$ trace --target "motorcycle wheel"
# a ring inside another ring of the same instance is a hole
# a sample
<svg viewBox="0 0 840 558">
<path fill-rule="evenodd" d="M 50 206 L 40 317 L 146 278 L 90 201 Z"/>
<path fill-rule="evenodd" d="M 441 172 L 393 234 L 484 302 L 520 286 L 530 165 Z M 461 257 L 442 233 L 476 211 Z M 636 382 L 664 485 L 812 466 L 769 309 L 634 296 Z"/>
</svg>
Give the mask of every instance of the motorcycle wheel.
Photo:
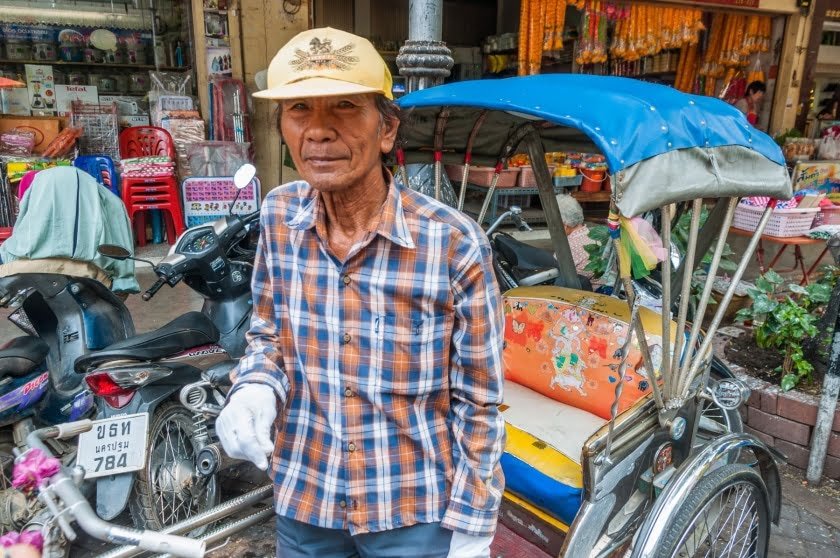
<svg viewBox="0 0 840 558">
<path fill-rule="evenodd" d="M 176 402 L 166 402 L 156 409 L 150 424 L 147 456 L 144 469 L 138 472 L 129 506 L 135 527 L 140 529 L 159 530 L 216 506 L 220 499 L 218 476 L 214 475 L 203 482 L 197 473 L 195 465 L 196 456 L 200 449 L 194 441 L 196 429 L 192 413 Z M 206 531 L 209 525 L 193 530 L 189 535 L 196 536 Z"/>
</svg>

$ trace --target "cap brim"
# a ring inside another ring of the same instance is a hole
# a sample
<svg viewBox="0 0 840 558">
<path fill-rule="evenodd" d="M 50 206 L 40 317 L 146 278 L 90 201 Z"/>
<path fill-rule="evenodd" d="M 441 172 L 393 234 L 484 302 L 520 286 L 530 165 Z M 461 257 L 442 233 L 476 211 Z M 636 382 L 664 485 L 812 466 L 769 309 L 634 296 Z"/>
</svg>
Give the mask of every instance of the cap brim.
<svg viewBox="0 0 840 558">
<path fill-rule="evenodd" d="M 312 77 L 288 84 L 278 86 L 253 93 L 253 97 L 268 99 L 290 99 L 316 97 L 373 93 L 381 93 L 390 97 L 390 92 L 385 92 L 378 89 L 367 87 L 353 83 L 324 77 Z"/>
</svg>

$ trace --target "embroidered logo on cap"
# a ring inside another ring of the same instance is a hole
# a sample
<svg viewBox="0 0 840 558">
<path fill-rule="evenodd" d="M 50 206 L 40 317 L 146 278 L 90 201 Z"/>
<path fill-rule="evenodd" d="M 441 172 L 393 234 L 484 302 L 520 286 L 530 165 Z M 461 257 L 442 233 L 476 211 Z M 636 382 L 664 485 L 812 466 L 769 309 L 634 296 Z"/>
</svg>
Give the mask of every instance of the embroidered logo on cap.
<svg viewBox="0 0 840 558">
<path fill-rule="evenodd" d="M 288 63 L 297 71 L 316 70 L 348 70 L 359 61 L 358 57 L 350 55 L 355 47 L 352 43 L 338 49 L 333 49 L 331 39 L 323 39 L 313 38 L 310 42 L 309 52 L 299 49 L 295 49 L 295 58 Z"/>
</svg>

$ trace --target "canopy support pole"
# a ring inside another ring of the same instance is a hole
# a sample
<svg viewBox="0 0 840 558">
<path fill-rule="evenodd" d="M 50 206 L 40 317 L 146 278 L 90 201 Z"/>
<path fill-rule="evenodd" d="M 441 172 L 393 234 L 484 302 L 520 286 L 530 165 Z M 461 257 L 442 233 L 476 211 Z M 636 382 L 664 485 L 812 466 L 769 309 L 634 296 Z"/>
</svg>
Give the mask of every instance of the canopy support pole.
<svg viewBox="0 0 840 558">
<path fill-rule="evenodd" d="M 563 285 L 569 288 L 581 289 L 580 281 L 565 231 L 561 215 L 554 192 L 553 182 L 545 158 L 545 153 L 539 133 L 532 127 L 525 136 L 523 140 L 526 145 L 538 188 L 540 200 L 542 205 L 552 242 L 554 253 L 558 263 L 558 268 Z"/>
</svg>

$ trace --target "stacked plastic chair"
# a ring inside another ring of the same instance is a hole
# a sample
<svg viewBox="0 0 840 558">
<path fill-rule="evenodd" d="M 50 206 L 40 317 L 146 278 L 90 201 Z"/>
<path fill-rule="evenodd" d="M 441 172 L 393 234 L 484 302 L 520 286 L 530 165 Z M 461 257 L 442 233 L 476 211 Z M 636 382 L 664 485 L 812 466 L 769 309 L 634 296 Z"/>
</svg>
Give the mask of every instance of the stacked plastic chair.
<svg viewBox="0 0 840 558">
<path fill-rule="evenodd" d="M 73 165 L 94 177 L 98 183 L 102 185 L 119 197 L 120 195 L 119 180 L 113 160 L 110 157 L 102 155 L 87 155 L 78 157 L 73 161 Z"/>
<path fill-rule="evenodd" d="M 124 172 L 122 178 L 122 198 L 125 204 L 129 218 L 134 226 L 136 239 L 138 246 L 144 246 L 146 242 L 146 212 L 156 210 L 163 212 L 167 233 L 167 240 L 171 245 L 185 229 L 184 219 L 177 180 L 173 168 L 171 173 L 156 174 L 152 176 L 138 175 Z M 120 133 L 119 139 L 120 155 L 123 160 L 132 158 L 165 156 L 174 162 L 176 158 L 176 150 L 170 134 L 163 128 L 148 126 L 128 127 Z"/>
</svg>

